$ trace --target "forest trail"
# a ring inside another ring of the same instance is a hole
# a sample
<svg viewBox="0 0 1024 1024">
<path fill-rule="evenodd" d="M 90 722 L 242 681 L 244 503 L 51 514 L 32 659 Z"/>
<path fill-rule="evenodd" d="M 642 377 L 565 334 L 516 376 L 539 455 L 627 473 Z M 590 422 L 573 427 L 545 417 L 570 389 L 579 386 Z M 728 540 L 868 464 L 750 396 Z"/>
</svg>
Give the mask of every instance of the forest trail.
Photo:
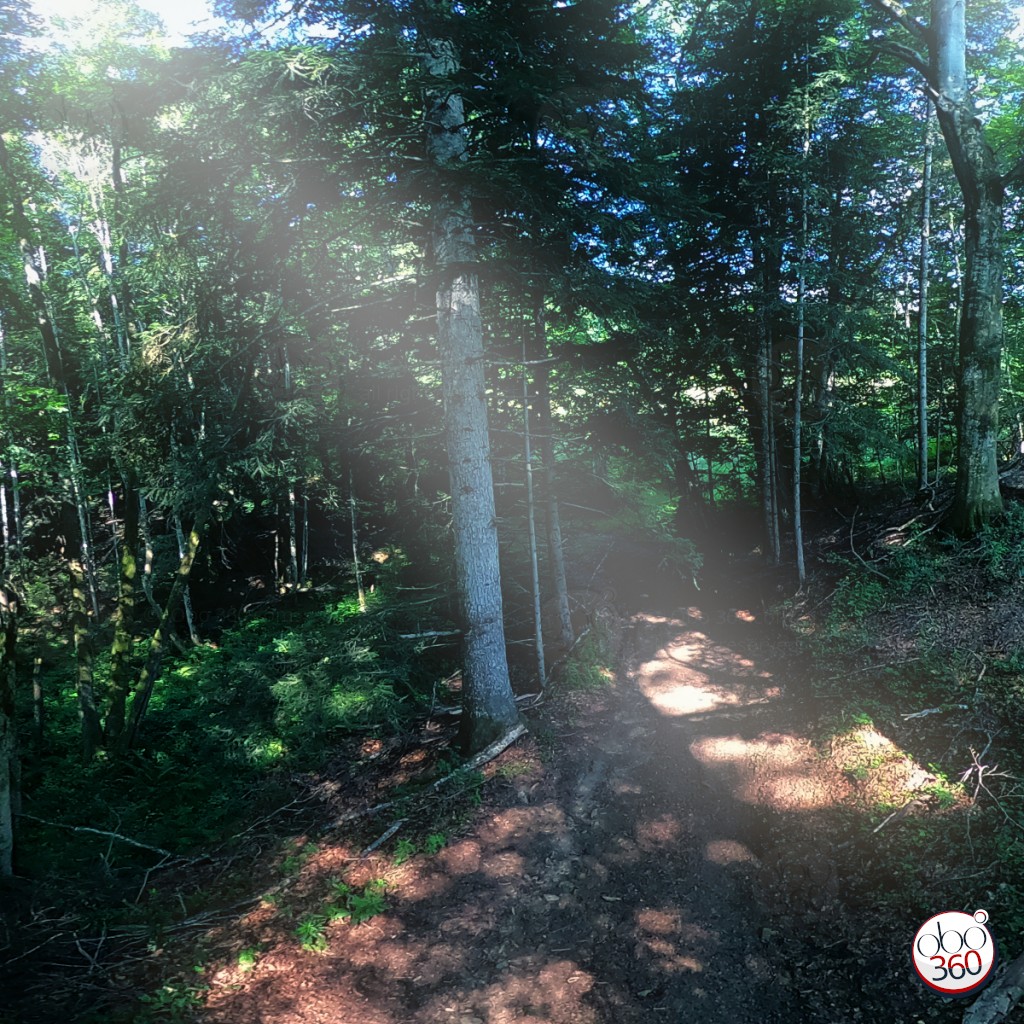
<svg viewBox="0 0 1024 1024">
<path fill-rule="evenodd" d="M 809 897 L 811 913 L 828 912 L 835 889 L 827 854 L 799 839 L 820 809 L 842 794 L 843 779 L 830 777 L 808 741 L 784 730 L 785 690 L 757 658 L 758 629 L 747 612 L 731 610 L 707 617 L 695 608 L 673 614 L 637 613 L 630 619 L 620 677 L 604 691 L 581 694 L 569 717 L 502 756 L 492 785 L 500 806 L 486 803 L 468 832 L 435 857 L 403 865 L 386 914 L 333 934 L 326 953 L 302 953 L 292 943 L 274 942 L 251 975 L 226 967 L 213 977 L 203 1020 L 235 1024 L 619 1024 L 690 1018 L 711 1024 L 811 1020 L 819 1018 L 803 1001 L 803 989 L 816 983 L 789 972 L 772 939 L 795 921 L 773 919 L 790 911 L 787 888 Z M 785 825 L 785 871 L 764 860 L 768 835 Z M 247 925 L 268 946 L 274 930 L 257 914 Z M 540 773 L 531 773 L 529 747 L 549 744 Z M 781 893 L 787 905 L 770 905 Z"/>
</svg>

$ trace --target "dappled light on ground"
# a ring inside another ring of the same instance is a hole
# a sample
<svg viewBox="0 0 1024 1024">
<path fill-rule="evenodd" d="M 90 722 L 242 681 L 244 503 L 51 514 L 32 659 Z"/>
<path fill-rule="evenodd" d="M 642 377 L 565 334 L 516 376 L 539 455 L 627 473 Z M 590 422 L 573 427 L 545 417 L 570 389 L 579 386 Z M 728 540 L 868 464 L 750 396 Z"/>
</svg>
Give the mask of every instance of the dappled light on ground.
<svg viewBox="0 0 1024 1024">
<path fill-rule="evenodd" d="M 814 749 L 806 739 L 769 732 L 749 739 L 736 735 L 696 737 L 688 748 L 699 763 L 717 768 L 722 779 L 736 798 L 747 803 L 764 806 L 779 811 L 812 810 L 827 807 L 835 803 L 835 795 L 830 785 L 822 780 L 817 770 Z"/>
<path fill-rule="evenodd" d="M 775 986 L 775 967 L 761 943 L 755 888 L 772 866 L 751 834 L 751 820 L 763 811 L 810 816 L 831 805 L 833 794 L 815 771 L 809 742 L 768 723 L 766 710 L 780 699 L 781 688 L 749 649 L 722 638 L 717 620 L 691 609 L 683 616 L 636 615 L 628 675 L 608 691 L 580 694 L 543 755 L 536 738 L 525 741 L 506 766 L 492 765 L 491 805 L 435 854 L 392 867 L 384 846 L 373 869 L 360 859 L 317 854 L 289 890 L 290 896 L 250 917 L 248 942 L 268 947 L 268 955 L 245 977 L 228 968 L 216 976 L 208 1000 L 208 1024 L 636 1024 L 690 1017 L 712 1024 L 785 1021 L 788 994 Z M 328 948 L 318 953 L 298 952 L 295 927 L 346 861 L 346 875 L 383 870 L 392 881 L 385 911 L 363 925 L 330 924 Z M 778 875 L 779 885 L 801 885 L 809 870 L 802 863 Z M 395 764 L 400 777 L 416 767 L 414 756 Z M 734 631 L 748 632 L 748 618 L 730 616 Z"/>
<path fill-rule="evenodd" d="M 711 863 L 723 866 L 734 864 L 756 863 L 757 859 L 747 846 L 740 842 L 730 839 L 718 839 L 706 844 L 704 854 L 706 859 Z"/>
<path fill-rule="evenodd" d="M 692 631 L 678 637 L 655 652 L 654 656 L 637 667 L 635 677 L 641 691 L 660 713 L 673 716 L 688 716 L 728 707 L 735 707 L 777 695 L 778 689 L 753 692 L 744 681 L 751 677 L 768 678 L 768 673 L 757 673 L 755 663 L 750 659 L 722 646 L 713 643 L 704 632 Z M 644 622 L 652 622 L 652 617 L 645 617 Z"/>
</svg>

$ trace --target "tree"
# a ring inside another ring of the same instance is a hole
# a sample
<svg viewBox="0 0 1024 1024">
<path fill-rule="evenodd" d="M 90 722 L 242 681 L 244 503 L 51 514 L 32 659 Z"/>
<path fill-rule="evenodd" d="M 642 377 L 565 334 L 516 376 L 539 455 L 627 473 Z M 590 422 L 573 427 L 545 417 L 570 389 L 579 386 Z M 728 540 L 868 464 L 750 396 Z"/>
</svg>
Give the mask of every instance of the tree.
<svg viewBox="0 0 1024 1024">
<path fill-rule="evenodd" d="M 464 614 L 465 642 L 464 653 L 462 739 L 468 752 L 478 751 L 515 726 L 519 718 L 509 680 L 505 646 L 498 545 L 488 431 L 479 282 L 475 269 L 472 215 L 468 196 L 460 194 L 457 171 L 466 158 L 465 118 L 462 95 L 454 81 L 460 66 L 454 44 L 449 38 L 425 38 L 424 68 L 428 81 L 426 117 L 427 154 L 443 176 L 433 211 L 432 253 L 437 281 L 437 325 L 444 399 L 444 421 L 451 480 L 456 573 Z"/>
<path fill-rule="evenodd" d="M 926 26 L 893 0 L 871 0 L 873 6 L 904 31 L 911 45 L 886 40 L 881 46 L 921 74 L 927 94 L 935 105 L 937 118 L 964 200 L 964 247 L 965 261 L 959 337 L 957 478 L 949 522 L 960 536 L 971 536 L 1002 511 L 997 459 L 1001 359 L 1003 343 L 1003 206 L 1006 186 L 1024 174 L 1024 162 L 1020 162 L 1007 174 L 1001 173 L 972 98 L 968 79 L 966 5 L 964 0 L 932 0 L 930 22 Z"/>
</svg>

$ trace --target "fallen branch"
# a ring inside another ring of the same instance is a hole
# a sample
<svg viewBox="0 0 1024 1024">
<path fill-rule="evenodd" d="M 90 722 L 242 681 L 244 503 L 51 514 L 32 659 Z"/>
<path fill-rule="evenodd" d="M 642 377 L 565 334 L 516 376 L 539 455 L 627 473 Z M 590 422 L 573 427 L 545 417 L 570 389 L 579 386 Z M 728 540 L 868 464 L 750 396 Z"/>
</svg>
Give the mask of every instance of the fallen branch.
<svg viewBox="0 0 1024 1024">
<path fill-rule="evenodd" d="M 924 709 L 920 711 L 901 715 L 904 720 L 909 720 L 922 718 L 934 714 L 944 713 L 953 710 L 969 710 L 968 705 L 960 704 L 948 704 L 939 707 Z"/>
<path fill-rule="evenodd" d="M 78 833 L 89 833 L 116 840 L 133 846 L 142 849 L 159 854 L 164 857 L 174 857 L 175 855 L 168 850 L 143 843 L 118 833 L 106 831 L 84 826 L 74 826 L 42 819 L 26 813 L 18 813 L 18 817 L 45 825 Z"/>
<path fill-rule="evenodd" d="M 962 1024 L 998 1024 L 1005 1019 L 1024 995 L 1024 953 L 1010 964 L 1000 977 L 989 986 L 965 1012 Z"/>
<path fill-rule="evenodd" d="M 473 771 L 497 757 L 517 740 L 528 732 L 526 725 L 521 723 L 455 770 L 430 784 L 419 795 L 427 795 L 435 792 L 453 779 L 468 772 Z M 395 806 L 397 801 L 392 800 L 367 808 L 350 811 L 323 827 L 322 831 L 326 832 L 361 818 L 372 816 Z"/>
<path fill-rule="evenodd" d="M 360 852 L 360 858 L 364 858 L 382 845 L 399 831 L 408 819 L 403 818 L 396 821 L 377 839 Z"/>
<path fill-rule="evenodd" d="M 462 636 L 464 631 L 458 630 L 429 630 L 415 633 L 408 633 L 398 634 L 399 638 L 405 640 L 412 640 L 430 638 L 445 638 Z"/>
</svg>

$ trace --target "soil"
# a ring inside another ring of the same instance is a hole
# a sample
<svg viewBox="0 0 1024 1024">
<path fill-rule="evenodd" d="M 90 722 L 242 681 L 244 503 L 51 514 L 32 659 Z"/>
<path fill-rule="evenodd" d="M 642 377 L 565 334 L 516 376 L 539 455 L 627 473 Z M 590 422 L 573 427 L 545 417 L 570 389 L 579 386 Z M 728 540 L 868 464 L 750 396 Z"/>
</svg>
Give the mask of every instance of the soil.
<svg viewBox="0 0 1024 1024">
<path fill-rule="evenodd" d="M 800 680 L 800 665 L 779 646 L 779 634 L 734 592 L 683 610 L 648 600 L 630 613 L 597 612 L 620 641 L 619 673 L 603 687 L 555 695 L 530 715 L 531 732 L 485 767 L 479 806 L 455 794 L 422 806 L 399 831 L 365 857 L 360 852 L 393 824 L 387 813 L 340 827 L 326 826 L 347 810 L 383 799 L 435 762 L 454 731 L 433 724 L 414 742 L 395 749 L 362 749 L 313 787 L 319 803 L 289 844 L 291 868 L 283 874 L 280 847 L 265 848 L 232 875 L 204 880 L 225 909 L 197 914 L 162 945 L 106 973 L 122 990 L 102 1000 L 111 1019 L 164 982 L 165 1000 L 132 1020 L 245 1024 L 627 1024 L 687 1019 L 714 1024 L 881 1021 L 911 1024 L 959 1019 L 963 1006 L 941 1000 L 913 979 L 908 946 L 921 920 L 881 897 L 908 884 L 900 868 L 850 834 L 851 815 L 862 814 L 867 796 L 855 779 L 860 757 L 878 761 L 877 736 L 868 729 L 822 747 L 814 702 Z M 320 949 L 303 949 L 295 931 L 309 914 L 323 914 L 341 877 L 353 889 L 386 878 L 386 910 L 362 923 L 326 922 Z M 894 759 L 886 784 L 906 792 L 908 815 L 935 813 L 924 797 L 913 799 L 935 777 L 904 759 Z M 396 866 L 396 844 L 406 835 L 422 851 Z M 422 852 L 425 836 L 443 828 L 445 847 L 430 856 Z M 16 1024 L 56 1019 L 29 1009 Z M 202 958 L 202 974 L 189 976 L 190 964 Z M 162 880 L 164 894 L 183 880 Z M 195 1006 L 186 992 L 202 992 Z"/>
<path fill-rule="evenodd" d="M 488 766 L 484 803 L 442 851 L 393 868 L 394 839 L 369 858 L 354 860 L 358 847 L 336 832 L 310 856 L 288 897 L 294 903 L 320 891 L 343 869 L 351 885 L 383 875 L 391 881 L 387 911 L 362 924 L 328 924 L 326 951 L 304 952 L 295 937 L 296 912 L 265 904 L 206 936 L 214 957 L 200 1020 L 218 1024 L 618 1024 L 689 1018 L 707 1023 L 953 1020 L 960 1013 L 912 981 L 908 949 L 917 921 L 880 920 L 850 899 L 843 878 L 858 852 L 843 843 L 842 815 L 856 796 L 839 760 L 823 757 L 807 737 L 810 708 L 777 668 L 755 613 L 743 608 L 693 609 L 637 612 L 624 621 L 621 674 L 604 689 L 568 695 L 540 710 L 533 733 Z M 246 948 L 262 951 L 251 970 L 238 966 L 237 951 Z"/>
</svg>

